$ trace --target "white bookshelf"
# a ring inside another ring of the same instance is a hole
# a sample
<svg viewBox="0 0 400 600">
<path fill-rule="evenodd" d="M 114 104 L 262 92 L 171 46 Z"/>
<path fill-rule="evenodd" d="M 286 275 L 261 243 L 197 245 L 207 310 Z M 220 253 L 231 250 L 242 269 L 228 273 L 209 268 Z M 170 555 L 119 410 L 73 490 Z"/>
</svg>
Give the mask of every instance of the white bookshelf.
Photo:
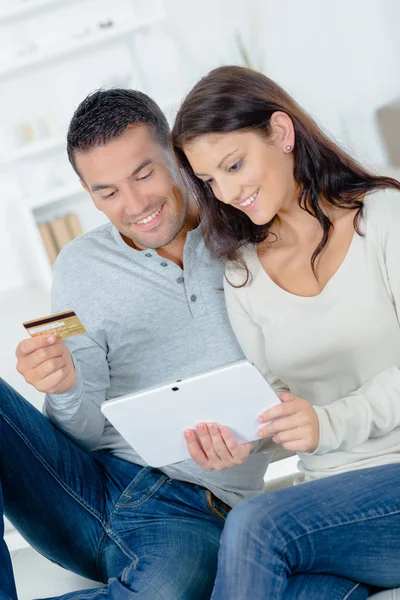
<svg viewBox="0 0 400 600">
<path fill-rule="evenodd" d="M 66 141 L 64 137 L 56 137 L 52 138 L 41 140 L 27 144 L 17 149 L 12 151 L 8 154 L 0 157 L 0 166 L 4 167 L 9 165 L 12 163 L 27 159 L 31 159 L 43 154 L 62 149 L 66 145 Z"/>
<path fill-rule="evenodd" d="M 66 43 L 47 52 L 39 50 L 28 55 L 17 59 L 5 65 L 0 65 L 0 79 L 12 77 L 27 69 L 31 69 L 42 66 L 46 64 L 68 58 L 70 56 L 90 49 L 97 45 L 102 45 L 111 43 L 117 41 L 122 41 L 128 36 L 133 33 L 160 23 L 165 17 L 160 13 L 145 19 L 123 25 L 115 25 L 107 29 L 101 30 L 94 32 L 82 39 L 71 39 Z"/>
<path fill-rule="evenodd" d="M 67 201 L 74 196 L 81 194 L 86 193 L 80 184 L 77 182 L 55 188 L 38 196 L 29 197 L 29 196 L 23 199 L 25 206 L 31 210 L 43 209 L 48 206 Z"/>
<path fill-rule="evenodd" d="M 68 173 L 65 135 L 55 135 L 23 143 L 20 139 L 9 146 L 20 145 L 8 151 L 7 145 L 0 154 L 0 174 L 13 174 L 21 191 L 18 201 L 13 202 L 15 213 L 15 247 L 17 254 L 23 256 L 24 271 L 28 272 L 31 281 L 49 288 L 52 280 L 52 269 L 38 229 L 38 224 L 74 212 L 78 217 L 85 232 L 105 221 L 105 217 L 92 205 L 91 199 L 72 172 Z M 70 35 L 68 42 L 60 40 L 60 45 L 48 47 L 0 64 L 0 80 L 7 85 L 19 85 L 24 79 L 46 81 L 47 73 L 66 72 L 76 69 L 76 58 L 93 62 L 98 55 L 100 63 L 114 52 L 125 52 L 126 60 L 124 71 L 133 78 L 140 76 L 142 66 L 139 61 L 133 35 L 146 35 L 147 31 L 163 22 L 165 17 L 163 0 L 154 0 L 153 4 L 138 5 L 139 15 L 135 10 L 133 0 L 131 4 L 125 0 L 114 0 L 110 10 L 110 27 L 99 27 L 99 15 L 93 19 L 93 24 L 86 30 L 85 35 Z M 78 16 L 86 2 L 88 6 L 91 0 L 28 0 L 24 2 L 10 2 L 10 8 L 0 13 L 0 36 L 3 25 L 9 27 L 27 27 L 26 23 L 47 22 L 48 18 L 61 20 L 65 10 L 72 11 L 75 4 Z M 172 95 L 161 100 L 155 97 L 171 122 L 180 100 Z M 39 182 L 31 175 L 43 168 L 51 174 L 47 182 L 41 177 Z M 114 74 L 113 66 L 109 60 L 103 79 Z M 72 114 L 77 102 L 83 99 L 83 95 L 75 98 L 67 114 Z M 106 15 L 109 10 L 107 2 L 102 4 L 106 8 L 101 15 Z M 24 122 L 31 124 L 30 115 L 23 116 Z M 112 13 L 112 6 L 119 3 L 116 12 Z M 126 9 L 128 14 L 124 20 L 122 11 Z M 62 164 L 60 173 L 54 165 Z M 102 85 L 95 83 L 90 91 Z M 59 129 L 64 130 L 65 123 Z"/>
<path fill-rule="evenodd" d="M 33 0 L 23 3 L 22 1 L 14 2 L 13 6 L 0 12 L 0 26 L 4 23 L 32 16 L 44 10 L 48 10 L 57 7 L 65 2 L 65 0 Z M 78 0 L 69 0 L 70 3 Z"/>
</svg>

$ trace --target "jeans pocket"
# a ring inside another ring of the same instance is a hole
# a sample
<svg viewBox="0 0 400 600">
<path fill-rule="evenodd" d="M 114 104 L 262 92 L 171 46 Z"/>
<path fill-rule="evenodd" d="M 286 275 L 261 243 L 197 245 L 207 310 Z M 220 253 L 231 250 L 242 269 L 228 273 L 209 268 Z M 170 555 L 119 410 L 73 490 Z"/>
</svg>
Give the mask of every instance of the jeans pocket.
<svg viewBox="0 0 400 600">
<path fill-rule="evenodd" d="M 153 496 L 157 491 L 169 478 L 160 472 L 150 467 L 143 467 L 129 485 L 124 490 L 116 503 L 116 507 L 121 508 L 126 508 L 139 507 Z"/>
</svg>

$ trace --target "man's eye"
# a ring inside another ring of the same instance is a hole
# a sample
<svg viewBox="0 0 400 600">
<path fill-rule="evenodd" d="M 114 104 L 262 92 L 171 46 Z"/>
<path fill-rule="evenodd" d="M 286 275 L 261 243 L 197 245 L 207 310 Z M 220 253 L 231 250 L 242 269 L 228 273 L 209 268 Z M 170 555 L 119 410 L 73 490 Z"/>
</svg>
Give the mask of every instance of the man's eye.
<svg viewBox="0 0 400 600">
<path fill-rule="evenodd" d="M 153 171 L 152 169 L 151 171 L 140 177 L 137 177 L 138 182 L 139 181 L 147 179 L 152 175 Z"/>
<path fill-rule="evenodd" d="M 231 172 L 233 172 L 237 171 L 241 168 L 243 161 L 241 160 L 239 160 L 233 164 L 228 170 Z"/>
<path fill-rule="evenodd" d="M 105 196 L 103 196 L 103 199 L 108 199 L 114 196 L 117 193 L 114 191 L 109 194 Z"/>
</svg>

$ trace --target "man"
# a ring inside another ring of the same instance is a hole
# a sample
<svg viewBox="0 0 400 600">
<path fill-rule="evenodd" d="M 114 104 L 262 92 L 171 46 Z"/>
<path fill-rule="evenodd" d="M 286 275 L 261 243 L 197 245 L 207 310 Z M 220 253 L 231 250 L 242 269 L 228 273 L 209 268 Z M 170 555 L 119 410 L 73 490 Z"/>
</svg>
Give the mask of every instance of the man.
<svg viewBox="0 0 400 600">
<path fill-rule="evenodd" d="M 98 91 L 84 100 L 73 115 L 68 134 L 68 154 L 71 163 L 95 205 L 111 222 L 73 241 L 61 252 L 55 268 L 52 298 L 53 313 L 74 309 L 89 332 L 64 342 L 47 335 L 25 340 L 17 347 L 18 370 L 36 389 L 47 393 L 43 416 L 4 383 L 0 381 L 1 467 L 5 512 L 27 540 L 45 556 L 69 569 L 105 584 L 102 589 L 65 594 L 63 598 L 167 600 L 205 600 L 211 596 L 220 535 L 228 509 L 261 490 L 270 454 L 258 453 L 203 425 L 199 426 L 200 446 L 193 435 L 186 438 L 193 459 L 158 470 L 149 467 L 105 419 L 100 409 L 101 402 L 133 391 L 203 372 L 243 358 L 227 319 L 222 288 L 224 266 L 211 259 L 204 246 L 195 208 L 190 204 L 171 155 L 168 123 L 157 105 L 143 93 L 125 90 Z"/>
</svg>

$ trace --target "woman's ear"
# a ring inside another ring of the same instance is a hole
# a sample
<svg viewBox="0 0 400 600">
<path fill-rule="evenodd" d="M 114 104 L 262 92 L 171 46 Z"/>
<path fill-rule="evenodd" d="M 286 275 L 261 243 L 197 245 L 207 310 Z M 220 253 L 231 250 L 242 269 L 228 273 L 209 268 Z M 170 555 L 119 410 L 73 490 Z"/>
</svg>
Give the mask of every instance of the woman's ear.
<svg viewBox="0 0 400 600">
<path fill-rule="evenodd" d="M 285 153 L 291 152 L 293 150 L 295 142 L 295 135 L 294 126 L 292 120 L 287 113 L 281 111 L 277 111 L 272 114 L 270 121 L 273 139 L 278 147 Z"/>
</svg>

